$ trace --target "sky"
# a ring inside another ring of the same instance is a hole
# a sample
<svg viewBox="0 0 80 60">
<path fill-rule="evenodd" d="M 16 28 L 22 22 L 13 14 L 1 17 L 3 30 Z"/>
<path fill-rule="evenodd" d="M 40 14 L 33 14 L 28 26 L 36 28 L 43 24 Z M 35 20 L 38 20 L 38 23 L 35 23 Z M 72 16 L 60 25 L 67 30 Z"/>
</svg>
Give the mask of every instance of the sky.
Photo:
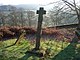
<svg viewBox="0 0 80 60">
<path fill-rule="evenodd" d="M 5 5 L 12 5 L 25 4 L 44 4 L 44 5 L 49 3 L 57 1 L 58 0 L 0 0 L 0 4 Z"/>
<path fill-rule="evenodd" d="M 43 5 L 44 4 L 45 5 L 52 2 L 59 1 L 57 0 L 0 0 L 0 4 L 5 5 L 12 5 L 25 4 L 42 4 Z M 79 2 L 80 2 L 80 0 L 74 0 Z"/>
</svg>

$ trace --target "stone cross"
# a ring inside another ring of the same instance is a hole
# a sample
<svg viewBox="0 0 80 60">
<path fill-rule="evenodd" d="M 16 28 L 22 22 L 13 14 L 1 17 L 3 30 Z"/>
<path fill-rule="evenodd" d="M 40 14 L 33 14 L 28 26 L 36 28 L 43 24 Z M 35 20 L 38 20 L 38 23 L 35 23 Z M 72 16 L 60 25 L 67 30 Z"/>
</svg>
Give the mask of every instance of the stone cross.
<svg viewBox="0 0 80 60">
<path fill-rule="evenodd" d="M 46 14 L 46 12 L 43 7 L 39 7 L 41 8 L 38 10 L 37 9 L 37 14 L 39 14 L 38 17 L 38 23 L 36 36 L 36 43 L 35 50 L 39 50 L 40 44 L 41 32 L 42 23 L 43 19 L 43 14 Z"/>
</svg>

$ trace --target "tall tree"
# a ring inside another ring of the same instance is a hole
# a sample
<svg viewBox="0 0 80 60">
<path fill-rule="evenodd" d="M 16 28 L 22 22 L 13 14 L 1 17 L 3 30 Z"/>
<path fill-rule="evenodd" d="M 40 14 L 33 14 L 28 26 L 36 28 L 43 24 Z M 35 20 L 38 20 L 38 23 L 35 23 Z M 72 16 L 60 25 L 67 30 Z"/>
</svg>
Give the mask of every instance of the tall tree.
<svg viewBox="0 0 80 60">
<path fill-rule="evenodd" d="M 5 26 L 6 22 L 5 20 L 7 16 L 6 15 L 4 12 L 0 12 L 0 21 L 3 26 Z"/>
<path fill-rule="evenodd" d="M 27 15 L 27 18 L 29 27 L 33 26 L 32 25 L 32 19 L 34 18 L 35 14 L 35 12 L 33 11 L 28 10 L 26 11 Z"/>
<path fill-rule="evenodd" d="M 48 12 L 50 13 L 48 13 L 51 21 L 52 21 L 52 26 L 55 26 L 61 24 L 61 20 L 62 20 L 64 16 L 62 16 L 62 13 L 60 9 L 59 11 L 60 7 L 61 6 L 54 6 L 56 7 L 52 7 L 54 8 Z"/>
<path fill-rule="evenodd" d="M 78 23 L 76 22 L 80 19 L 79 16 L 80 12 L 79 14 L 79 6 L 76 2 L 75 4 L 75 0 L 72 1 L 74 2 L 70 2 L 70 0 L 62 0 L 61 2 L 61 0 L 57 2 L 56 3 L 53 8 L 53 9 L 49 11 L 49 15 L 53 23 L 53 25 L 57 25 L 60 24 L 61 25 L 65 24 L 69 24 Z M 74 6 L 72 5 L 76 5 L 76 9 Z M 77 16 L 78 16 L 78 17 L 77 18 Z"/>
<path fill-rule="evenodd" d="M 80 3 L 78 5 L 77 0 L 70 0 L 70 1 L 69 0 L 62 0 L 65 3 L 66 6 L 68 6 L 71 9 L 71 11 L 73 11 L 77 17 L 79 25 L 78 28 L 80 28 L 80 5 L 79 5 Z M 70 2 L 71 1 L 71 2 Z"/>
</svg>

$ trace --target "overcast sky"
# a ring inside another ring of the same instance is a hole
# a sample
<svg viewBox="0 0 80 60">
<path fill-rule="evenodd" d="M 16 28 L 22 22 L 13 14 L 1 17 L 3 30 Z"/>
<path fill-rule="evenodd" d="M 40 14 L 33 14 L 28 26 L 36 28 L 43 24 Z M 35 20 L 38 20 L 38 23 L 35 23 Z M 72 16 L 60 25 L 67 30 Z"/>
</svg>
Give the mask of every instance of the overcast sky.
<svg viewBox="0 0 80 60">
<path fill-rule="evenodd" d="M 57 0 L 0 0 L 0 4 L 5 5 L 12 5 L 25 4 L 44 4 L 45 5 L 52 2 L 59 1 Z M 80 0 L 76 0 L 74 1 L 78 1 L 79 4 L 80 2 Z"/>
<path fill-rule="evenodd" d="M 25 4 L 46 4 L 57 1 L 58 0 L 0 0 L 0 4 L 7 5 L 12 5 Z"/>
</svg>

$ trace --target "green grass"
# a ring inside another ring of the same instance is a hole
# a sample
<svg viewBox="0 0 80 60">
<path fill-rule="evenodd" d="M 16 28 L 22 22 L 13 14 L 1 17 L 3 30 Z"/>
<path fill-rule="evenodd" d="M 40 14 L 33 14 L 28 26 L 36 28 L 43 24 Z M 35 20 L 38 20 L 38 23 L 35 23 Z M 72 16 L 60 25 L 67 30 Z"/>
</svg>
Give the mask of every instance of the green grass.
<svg viewBox="0 0 80 60">
<path fill-rule="evenodd" d="M 9 45 L 15 44 L 13 43 L 17 40 L 15 39 L 11 39 L 9 40 L 5 40 L 7 41 L 0 42 L 0 60 L 60 60 L 60 59 L 64 60 L 67 59 L 68 56 L 72 58 L 74 57 L 71 55 L 74 55 L 74 50 L 73 52 L 74 49 L 69 43 L 65 42 L 62 43 L 62 41 L 49 40 L 43 41 L 41 39 L 41 44 L 39 52 L 41 52 L 45 55 L 42 57 L 38 57 L 34 55 L 26 54 L 24 53 L 27 51 L 29 51 L 35 47 L 35 43 L 31 43 L 30 41 L 26 40 L 24 40 L 20 41 L 20 43 L 16 45 L 12 46 Z M 76 48 L 78 52 L 79 53 L 75 55 L 78 57 L 80 53 L 79 54 L 80 50 L 80 43 L 79 45 L 78 43 Z M 71 53 L 66 54 L 66 52 L 70 51 L 69 52 Z M 46 51 L 49 53 L 44 52 Z M 68 51 L 65 50 L 69 49 L 68 50 Z M 72 52 L 70 52 L 71 49 Z M 66 58 L 63 57 L 64 55 L 65 57 Z M 62 52 L 63 51 L 65 52 Z M 61 57 L 62 55 L 62 58 Z"/>
</svg>

